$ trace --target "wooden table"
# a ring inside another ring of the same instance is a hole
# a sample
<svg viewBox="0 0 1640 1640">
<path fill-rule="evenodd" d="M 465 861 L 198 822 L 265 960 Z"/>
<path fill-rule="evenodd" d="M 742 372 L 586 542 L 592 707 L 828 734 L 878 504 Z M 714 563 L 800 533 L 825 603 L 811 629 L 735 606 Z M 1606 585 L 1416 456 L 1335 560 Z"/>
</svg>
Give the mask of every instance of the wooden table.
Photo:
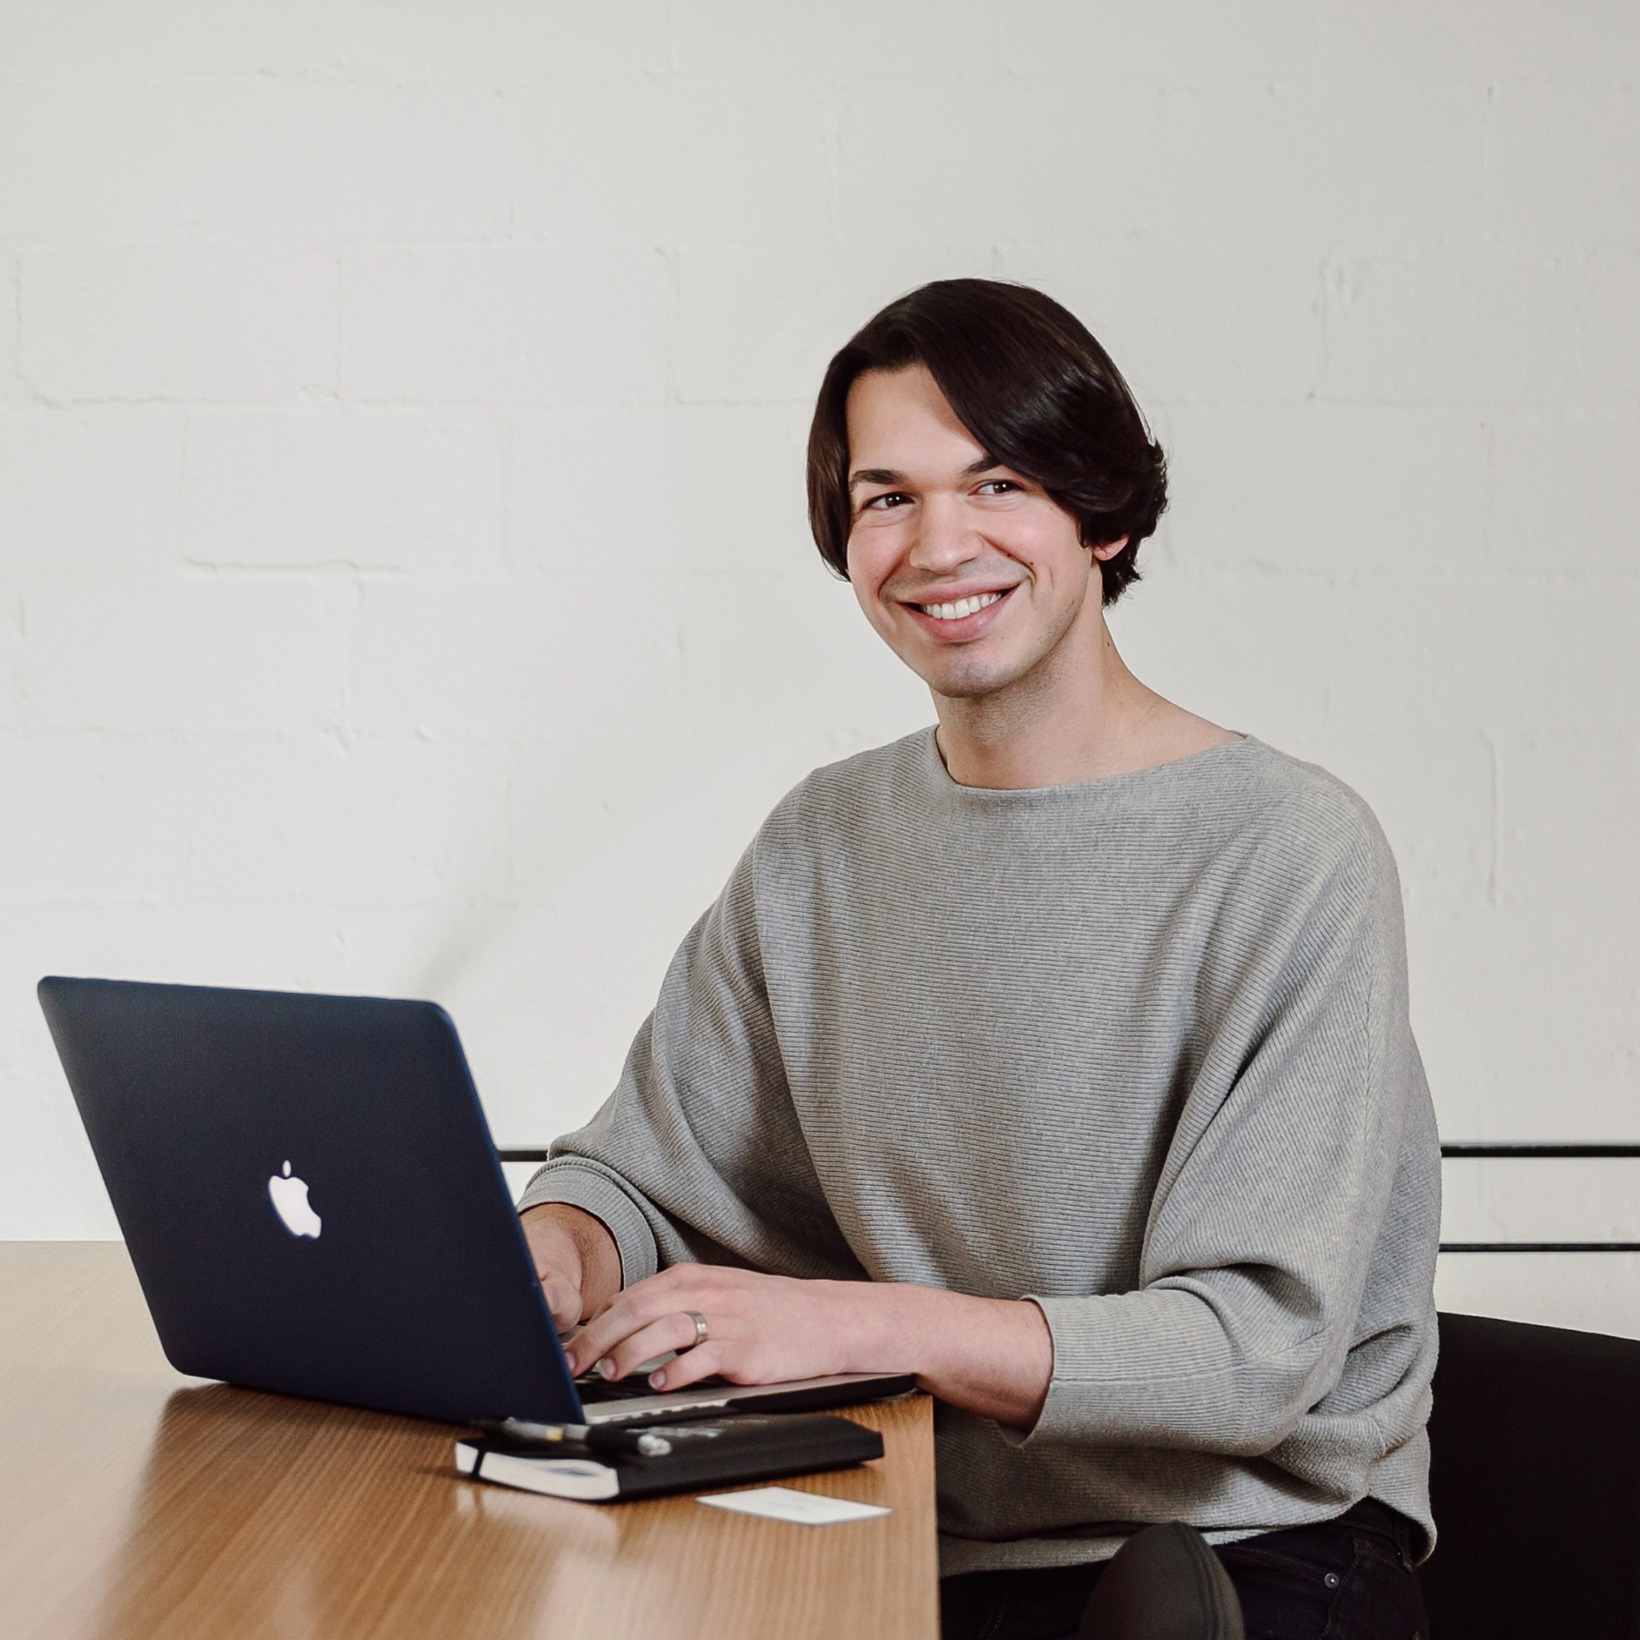
<svg viewBox="0 0 1640 1640">
<path fill-rule="evenodd" d="M 883 1431 L 888 1456 L 866 1467 L 782 1483 L 891 1507 L 891 1516 L 817 1529 L 733 1515 L 681 1498 L 605 1506 L 574 1504 L 457 1480 L 451 1461 L 453 1428 L 183 1379 L 165 1363 L 122 1245 L 110 1243 L 0 1243 L 0 1629 L 9 1640 L 241 1640 L 579 1637 L 724 1640 L 933 1639 L 938 1625 L 930 1403 L 923 1396 L 850 1412 Z"/>
</svg>

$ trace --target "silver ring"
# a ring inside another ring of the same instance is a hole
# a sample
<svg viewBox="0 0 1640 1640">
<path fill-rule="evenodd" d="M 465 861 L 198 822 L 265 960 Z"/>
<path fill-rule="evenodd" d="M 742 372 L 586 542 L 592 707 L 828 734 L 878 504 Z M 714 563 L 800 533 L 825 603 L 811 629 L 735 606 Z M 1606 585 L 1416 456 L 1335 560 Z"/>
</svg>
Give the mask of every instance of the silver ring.
<svg viewBox="0 0 1640 1640">
<path fill-rule="evenodd" d="M 709 1334 L 708 1325 L 705 1318 L 700 1312 L 692 1311 L 684 1311 L 687 1318 L 692 1321 L 695 1331 L 694 1339 L 683 1347 L 688 1348 L 697 1347 L 707 1341 Z"/>
</svg>

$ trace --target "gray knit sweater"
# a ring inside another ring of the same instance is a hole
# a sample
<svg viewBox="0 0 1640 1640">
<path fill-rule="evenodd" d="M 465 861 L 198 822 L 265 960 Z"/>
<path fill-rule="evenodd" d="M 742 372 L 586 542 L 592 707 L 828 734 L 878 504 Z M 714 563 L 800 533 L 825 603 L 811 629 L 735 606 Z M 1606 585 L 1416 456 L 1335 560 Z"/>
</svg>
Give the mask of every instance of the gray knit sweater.
<svg viewBox="0 0 1640 1640">
<path fill-rule="evenodd" d="M 901 1281 L 1038 1303 L 1053 1333 L 1054 1370 L 1043 1413 L 1029 1434 L 942 1405 L 936 1441 L 943 1571 L 1065 1563 L 1108 1556 L 1134 1524 L 1180 1517 L 1221 1538 L 1329 1518 L 1369 1494 L 1430 1527 L 1425 1429 L 1436 1346 L 1432 1283 L 1438 1229 L 1439 1152 L 1431 1105 L 1409 1023 L 1398 877 L 1382 833 L 1362 800 L 1330 776 L 1249 738 L 1136 773 L 1041 790 L 970 789 L 952 782 L 929 731 L 817 771 L 779 804 L 677 955 L 613 1095 L 585 1128 L 559 1141 L 522 1200 L 572 1202 L 598 1215 L 615 1235 L 628 1284 L 682 1259 L 732 1262 L 793 1276 Z"/>
</svg>

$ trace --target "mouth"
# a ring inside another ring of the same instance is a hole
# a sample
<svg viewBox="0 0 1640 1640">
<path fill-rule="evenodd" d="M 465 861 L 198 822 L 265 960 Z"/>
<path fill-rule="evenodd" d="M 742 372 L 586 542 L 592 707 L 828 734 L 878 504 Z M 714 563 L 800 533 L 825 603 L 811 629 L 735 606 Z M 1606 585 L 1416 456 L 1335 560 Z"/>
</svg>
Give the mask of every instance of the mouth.
<svg viewBox="0 0 1640 1640">
<path fill-rule="evenodd" d="M 953 602 L 922 604 L 914 606 L 931 619 L 943 622 L 951 622 L 961 620 L 1000 601 L 1005 594 L 1001 590 L 962 598 Z"/>
<path fill-rule="evenodd" d="M 946 643 L 965 642 L 982 634 L 998 616 L 1002 607 L 1014 590 L 1013 586 L 979 592 L 959 598 L 922 603 L 906 601 L 902 607 L 910 613 L 918 627 L 929 636 Z"/>
</svg>

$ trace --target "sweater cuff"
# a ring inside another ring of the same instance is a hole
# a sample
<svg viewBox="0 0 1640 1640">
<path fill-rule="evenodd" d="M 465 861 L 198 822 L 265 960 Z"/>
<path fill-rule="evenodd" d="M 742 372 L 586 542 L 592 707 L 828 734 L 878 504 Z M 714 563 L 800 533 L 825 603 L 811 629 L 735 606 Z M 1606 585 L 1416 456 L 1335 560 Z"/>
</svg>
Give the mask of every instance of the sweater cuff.
<svg viewBox="0 0 1640 1640">
<path fill-rule="evenodd" d="M 1044 1314 L 1053 1344 L 1052 1377 L 1040 1416 L 1020 1443 L 1105 1441 L 1115 1436 L 1172 1445 L 1166 1426 L 1172 1418 L 1214 1424 L 1222 1419 L 1223 1366 L 1203 1353 L 1200 1338 L 1190 1337 L 1193 1303 L 1153 1305 L 1147 1315 L 1132 1303 L 1133 1295 L 1057 1298 L 1027 1295 Z"/>
<path fill-rule="evenodd" d="M 614 1239 L 620 1259 L 622 1288 L 629 1287 L 656 1273 L 659 1264 L 655 1240 L 645 1216 L 620 1183 L 606 1170 L 582 1159 L 549 1160 L 532 1177 L 517 1204 L 518 1212 L 547 1203 L 560 1203 L 578 1208 L 601 1220 Z"/>
</svg>

